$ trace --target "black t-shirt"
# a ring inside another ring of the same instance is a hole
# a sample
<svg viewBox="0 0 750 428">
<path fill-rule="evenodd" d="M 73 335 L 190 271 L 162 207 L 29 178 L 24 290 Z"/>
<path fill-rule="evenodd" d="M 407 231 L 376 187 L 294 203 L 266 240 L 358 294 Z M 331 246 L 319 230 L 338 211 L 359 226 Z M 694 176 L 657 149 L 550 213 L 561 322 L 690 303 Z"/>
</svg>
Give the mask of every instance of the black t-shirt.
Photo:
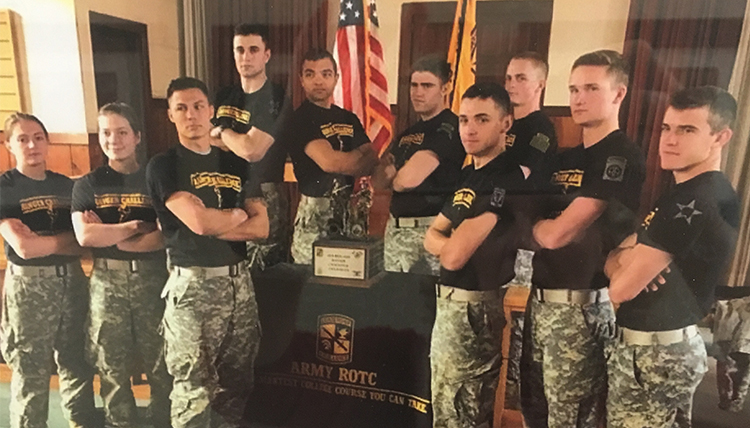
<svg viewBox="0 0 750 428">
<path fill-rule="evenodd" d="M 148 191 L 162 228 L 171 263 L 183 267 L 197 266 L 210 267 L 231 265 L 237 263 L 246 257 L 246 243 L 238 241 L 226 241 L 213 237 L 196 235 L 170 211 L 166 208 L 165 201 L 177 191 L 185 191 L 197 196 L 207 208 L 222 209 L 243 208 L 246 199 L 263 197 L 259 183 L 251 180 L 251 168 L 249 163 L 230 152 L 225 152 L 212 146 L 209 154 L 199 154 L 179 145 L 155 157 L 149 162 L 146 173 Z"/>
<path fill-rule="evenodd" d="M 320 168 L 310 157 L 305 154 L 305 148 L 309 142 L 318 139 L 326 139 L 334 150 L 349 152 L 369 142 L 368 138 L 362 125 L 356 115 L 335 105 L 328 109 L 315 105 L 306 99 L 299 108 L 293 112 L 291 123 L 284 138 L 294 166 L 294 171 L 302 194 L 313 197 L 321 197 L 327 195 L 332 189 L 336 177 L 344 184 L 352 185 L 354 181 L 353 177 L 327 173 Z"/>
<path fill-rule="evenodd" d="M 24 175 L 16 169 L 12 169 L 0 176 L 0 219 L 18 219 L 36 233 L 40 235 L 54 235 L 65 232 L 73 232 L 71 217 L 71 194 L 74 182 L 66 176 L 50 171 L 46 171 L 46 178 L 42 180 L 35 180 Z M 58 265 L 77 261 L 80 257 L 65 255 L 52 255 L 26 260 L 20 257 L 6 241 L 5 248 L 7 259 L 16 265 L 41 266 Z"/>
<path fill-rule="evenodd" d="M 642 185 L 645 178 L 645 162 L 640 151 L 621 130 L 616 130 L 589 148 L 580 145 L 556 155 L 551 182 L 551 191 L 557 195 L 548 197 L 544 215 L 548 218 L 556 218 L 576 197 L 586 197 L 607 201 L 606 211 L 572 243 L 558 250 L 541 250 L 536 252 L 533 264 L 533 283 L 542 289 L 597 289 L 608 286 L 608 280 L 603 272 L 604 263 L 609 252 L 634 231 L 637 223 L 636 213 L 638 209 Z"/>
<path fill-rule="evenodd" d="M 76 181 L 73 188 L 72 207 L 72 212 L 94 211 L 105 224 L 114 224 L 137 220 L 156 223 L 156 214 L 152 205 L 151 198 L 147 193 L 144 167 L 131 174 L 123 174 L 116 171 L 107 165 L 99 168 Z M 150 259 L 164 257 L 164 250 L 149 252 L 129 252 L 120 250 L 115 246 L 103 248 L 92 248 L 93 255 L 97 258 L 108 258 L 124 260 L 137 259 Z"/>
<path fill-rule="evenodd" d="M 731 260 L 738 234 L 740 206 L 739 200 L 731 185 L 721 172 L 714 171 L 701 174 L 683 183 L 677 184 L 671 192 L 661 198 L 638 230 L 638 242 L 671 254 L 674 260 L 670 265 L 671 271 L 664 275 L 665 281 L 656 291 L 642 292 L 632 300 L 622 304 L 617 313 L 617 321 L 619 325 L 636 330 L 647 331 L 673 330 L 697 323 L 707 314 L 715 299 L 714 291 Z"/>
<path fill-rule="evenodd" d="M 516 234 L 511 232 L 514 222 L 513 195 L 524 186 L 523 178 L 514 173 L 518 167 L 505 156 L 498 156 L 477 171 L 472 164 L 463 169 L 460 184 L 452 197 L 447 200 L 441 213 L 451 221 L 454 230 L 466 219 L 474 218 L 486 212 L 497 214 L 498 222 L 485 240 L 477 249 L 463 268 L 456 271 L 450 271 L 441 266 L 440 273 L 440 283 L 446 285 L 469 290 L 495 290 L 512 279 L 514 275 L 515 254 L 517 247 Z"/>
<path fill-rule="evenodd" d="M 268 150 L 263 159 L 255 163 L 253 170 L 253 179 L 261 183 L 272 182 L 284 182 L 284 166 L 287 154 L 284 145 L 278 142 L 280 134 L 286 124 L 291 111 L 291 103 L 285 96 L 285 92 L 282 87 L 267 80 L 261 88 L 252 93 L 245 93 L 240 86 L 235 86 L 224 88 L 217 93 L 215 101 L 216 110 L 215 117 L 225 116 L 232 117 L 240 123 L 233 129 L 240 133 L 246 133 L 254 127 L 272 136 L 275 140 Z M 227 103 L 234 105 L 244 105 L 244 109 L 221 108 Z"/>
<path fill-rule="evenodd" d="M 461 170 L 466 154 L 459 137 L 458 130 L 458 117 L 447 108 L 436 116 L 426 121 L 419 121 L 395 139 L 391 151 L 395 158 L 395 167 L 400 170 L 414 154 L 422 150 L 429 150 L 435 153 L 438 157 L 440 164 L 418 187 L 405 192 L 393 192 L 390 208 L 391 214 L 395 217 L 422 217 L 438 215 L 445 201 L 455 189 L 461 174 Z"/>
<path fill-rule="evenodd" d="M 546 184 L 549 179 L 552 158 L 557 150 L 557 140 L 554 125 L 542 111 L 535 111 L 524 117 L 513 121 L 513 125 L 506 135 L 506 153 L 516 164 L 528 167 L 532 172 L 528 179 L 535 187 Z"/>
</svg>

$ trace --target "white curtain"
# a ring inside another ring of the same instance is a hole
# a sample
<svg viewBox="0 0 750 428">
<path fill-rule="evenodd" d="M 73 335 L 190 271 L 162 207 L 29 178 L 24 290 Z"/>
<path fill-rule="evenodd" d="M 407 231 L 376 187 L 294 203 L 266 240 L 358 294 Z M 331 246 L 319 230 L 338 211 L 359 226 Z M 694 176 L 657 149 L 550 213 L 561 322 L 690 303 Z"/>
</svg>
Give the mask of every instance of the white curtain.
<svg viewBox="0 0 750 428">
<path fill-rule="evenodd" d="M 741 223 L 737 247 L 729 275 L 728 285 L 733 286 L 742 286 L 746 284 L 750 265 L 750 3 L 746 8 L 743 26 L 736 59 L 728 90 L 737 100 L 738 104 L 737 119 L 734 130 L 734 137 L 724 151 L 723 170 L 741 198 Z"/>
<path fill-rule="evenodd" d="M 202 80 L 208 84 L 210 79 L 208 64 L 208 42 L 206 12 L 206 0 L 182 0 L 183 22 L 183 31 L 185 74 Z"/>
</svg>

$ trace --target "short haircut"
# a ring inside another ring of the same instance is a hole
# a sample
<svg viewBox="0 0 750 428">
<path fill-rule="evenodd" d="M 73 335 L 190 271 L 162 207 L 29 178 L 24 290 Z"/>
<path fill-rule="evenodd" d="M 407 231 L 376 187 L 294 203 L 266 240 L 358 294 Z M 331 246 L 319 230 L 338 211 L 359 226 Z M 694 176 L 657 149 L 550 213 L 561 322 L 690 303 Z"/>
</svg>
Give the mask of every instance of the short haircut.
<svg viewBox="0 0 750 428">
<path fill-rule="evenodd" d="M 502 109 L 505 114 L 512 114 L 513 111 L 509 95 L 505 89 L 501 84 L 494 82 L 483 82 L 474 84 L 465 91 L 461 99 L 473 99 L 478 98 L 483 100 L 488 99 L 492 99 L 498 107 Z"/>
<path fill-rule="evenodd" d="M 669 106 L 677 110 L 697 109 L 707 107 L 709 111 L 708 121 L 711 128 L 712 132 L 718 132 L 725 128 L 732 128 L 736 118 L 737 108 L 737 103 L 734 97 L 725 90 L 714 86 L 702 86 L 700 87 L 688 88 L 677 91 L 670 96 Z"/>
<path fill-rule="evenodd" d="M 524 60 L 530 61 L 535 68 L 541 71 L 544 79 L 547 79 L 549 70 L 549 66 L 547 60 L 540 54 L 536 52 L 530 51 L 526 51 L 515 54 L 511 59 Z"/>
<path fill-rule="evenodd" d="M 573 70 L 580 66 L 599 66 L 606 67 L 608 75 L 614 78 L 614 81 L 627 87 L 629 83 L 630 66 L 620 53 L 613 50 L 597 50 L 583 55 L 577 58 L 574 63 L 571 70 Z"/>
<path fill-rule="evenodd" d="M 331 61 L 335 73 L 338 74 L 337 63 L 332 54 L 328 51 L 324 49 L 318 48 L 313 48 L 308 51 L 304 56 L 300 65 L 300 75 L 303 70 L 302 66 L 305 61 L 318 61 L 324 59 L 328 59 Z"/>
<path fill-rule="evenodd" d="M 260 36 L 266 48 L 269 49 L 268 45 L 269 35 L 269 30 L 266 25 L 258 24 L 243 23 L 238 25 L 234 29 L 234 36 L 242 36 L 255 35 Z"/>
<path fill-rule="evenodd" d="M 449 63 L 442 57 L 435 55 L 428 55 L 430 56 L 425 56 L 419 59 L 412 65 L 411 74 L 418 72 L 428 72 L 438 77 L 442 84 L 448 83 L 450 80 L 451 69 Z"/>
<path fill-rule="evenodd" d="M 16 112 L 9 115 L 5 121 L 4 126 L 4 137 L 6 142 L 10 142 L 11 135 L 13 130 L 13 127 L 21 121 L 24 120 L 34 122 L 38 124 L 41 128 L 46 138 L 49 139 L 49 134 L 46 128 L 42 122 L 35 115 L 20 112 Z"/>
<path fill-rule="evenodd" d="M 116 114 L 127 120 L 131 128 L 135 134 L 140 134 L 142 131 L 142 127 L 138 118 L 133 108 L 127 104 L 122 102 L 114 102 L 103 105 L 99 110 L 98 115 L 101 116 L 111 114 Z"/>
<path fill-rule="evenodd" d="M 186 77 L 182 76 L 171 81 L 168 87 L 167 92 L 167 100 L 170 100 L 174 92 L 179 91 L 195 88 L 201 90 L 209 101 L 210 103 L 210 99 L 208 93 L 208 89 L 205 83 L 198 79 L 191 77 Z"/>
</svg>

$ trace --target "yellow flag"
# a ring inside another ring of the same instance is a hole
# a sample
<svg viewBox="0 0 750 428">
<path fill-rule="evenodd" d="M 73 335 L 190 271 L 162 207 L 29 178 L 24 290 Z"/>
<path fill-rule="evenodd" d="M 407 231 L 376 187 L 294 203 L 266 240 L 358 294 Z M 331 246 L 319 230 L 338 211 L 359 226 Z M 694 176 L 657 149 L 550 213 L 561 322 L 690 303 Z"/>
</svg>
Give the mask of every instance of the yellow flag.
<svg viewBox="0 0 750 428">
<path fill-rule="evenodd" d="M 476 0 L 460 0 L 457 6 L 448 55 L 448 62 L 451 67 L 451 90 L 449 102 L 452 111 L 458 115 L 461 96 L 469 87 L 475 83 L 476 67 Z"/>
</svg>

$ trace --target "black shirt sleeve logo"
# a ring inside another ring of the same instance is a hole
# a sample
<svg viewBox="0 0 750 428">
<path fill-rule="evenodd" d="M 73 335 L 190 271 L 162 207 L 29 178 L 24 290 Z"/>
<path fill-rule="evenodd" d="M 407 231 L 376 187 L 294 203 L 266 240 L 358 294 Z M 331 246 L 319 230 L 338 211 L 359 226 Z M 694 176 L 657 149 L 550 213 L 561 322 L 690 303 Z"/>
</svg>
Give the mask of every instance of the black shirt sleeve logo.
<svg viewBox="0 0 750 428">
<path fill-rule="evenodd" d="M 644 219 L 642 223 L 642 226 L 647 229 L 650 225 L 653 219 L 658 211 L 658 208 L 656 208 L 648 214 Z"/>
<path fill-rule="evenodd" d="M 688 225 L 691 225 L 692 220 L 695 216 L 703 214 L 703 213 L 695 208 L 695 200 L 692 200 L 689 204 L 685 205 L 679 204 L 681 203 L 676 203 L 679 212 L 674 216 L 674 219 L 685 219 Z"/>
<path fill-rule="evenodd" d="M 250 120 L 251 115 L 249 111 L 243 110 L 236 107 L 227 105 L 223 105 L 218 108 L 216 115 L 217 118 L 228 117 L 239 122 L 243 124 L 248 124 Z"/>
<path fill-rule="evenodd" d="M 438 132 L 443 132 L 447 134 L 449 138 L 453 139 L 453 135 L 455 131 L 455 127 L 449 123 L 445 122 L 443 122 L 438 129 Z"/>
<path fill-rule="evenodd" d="M 507 148 L 509 148 L 513 146 L 516 138 L 516 135 L 514 134 L 506 134 L 506 136 L 505 143 Z"/>
<path fill-rule="evenodd" d="M 604 172 L 603 179 L 606 180 L 618 182 L 622 182 L 624 178 L 624 175 L 627 162 L 626 158 L 618 156 L 609 156 L 607 160 Z"/>
<path fill-rule="evenodd" d="M 550 146 L 550 140 L 548 136 L 541 133 L 537 133 L 530 142 L 530 146 L 538 150 L 543 153 L 546 153 Z M 506 146 L 507 144 L 507 136 L 506 138 Z"/>
<path fill-rule="evenodd" d="M 453 202 L 453 206 L 462 206 L 468 209 L 470 208 L 476 195 L 472 189 L 466 188 L 462 188 L 454 193 Z"/>
<path fill-rule="evenodd" d="M 504 202 L 506 192 L 505 189 L 499 188 L 494 188 L 494 190 L 490 201 L 490 205 L 493 207 L 498 208 L 502 207 Z"/>
</svg>

